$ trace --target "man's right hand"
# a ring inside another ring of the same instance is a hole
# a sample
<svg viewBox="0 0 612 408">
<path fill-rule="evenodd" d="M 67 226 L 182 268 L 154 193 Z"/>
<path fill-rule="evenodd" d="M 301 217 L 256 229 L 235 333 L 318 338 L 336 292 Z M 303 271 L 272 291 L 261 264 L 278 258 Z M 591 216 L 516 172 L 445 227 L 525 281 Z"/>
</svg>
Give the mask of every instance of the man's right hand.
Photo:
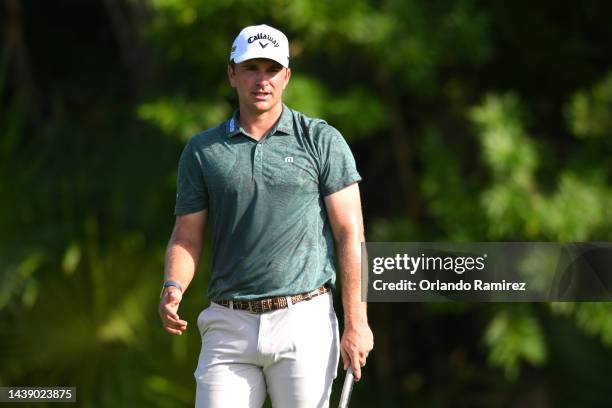
<svg viewBox="0 0 612 408">
<path fill-rule="evenodd" d="M 177 312 L 180 303 L 182 299 L 182 293 L 177 287 L 170 286 L 165 288 L 159 304 L 159 314 L 165 330 L 169 333 L 175 335 L 181 335 L 187 328 L 187 321 L 180 319 Z"/>
</svg>

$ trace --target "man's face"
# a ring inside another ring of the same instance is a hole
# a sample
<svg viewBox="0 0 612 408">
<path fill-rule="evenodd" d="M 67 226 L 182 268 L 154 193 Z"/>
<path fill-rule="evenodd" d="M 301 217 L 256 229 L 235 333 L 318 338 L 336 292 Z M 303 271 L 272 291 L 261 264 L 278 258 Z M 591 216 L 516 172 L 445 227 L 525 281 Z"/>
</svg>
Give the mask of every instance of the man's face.
<svg viewBox="0 0 612 408">
<path fill-rule="evenodd" d="M 265 112 L 270 110 L 280 104 L 283 92 L 289 81 L 291 73 L 290 69 L 284 67 L 275 61 L 268 59 L 263 59 L 258 58 L 244 61 L 233 68 L 228 65 L 228 78 L 232 87 L 236 88 L 241 108 L 252 109 L 258 112 Z"/>
</svg>

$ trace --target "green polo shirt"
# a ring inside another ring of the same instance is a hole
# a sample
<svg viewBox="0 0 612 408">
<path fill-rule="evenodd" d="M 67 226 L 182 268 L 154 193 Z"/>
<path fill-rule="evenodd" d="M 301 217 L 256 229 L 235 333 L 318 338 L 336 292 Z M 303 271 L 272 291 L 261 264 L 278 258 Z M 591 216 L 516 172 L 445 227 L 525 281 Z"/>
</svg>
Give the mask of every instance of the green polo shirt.
<svg viewBox="0 0 612 408">
<path fill-rule="evenodd" d="M 289 295 L 311 291 L 326 283 L 335 284 L 336 260 L 332 232 L 322 198 L 360 180 L 351 151 L 341 134 L 323 120 L 310 118 L 283 105 L 281 117 L 272 130 L 260 142 L 249 136 L 239 125 L 237 112 L 227 121 L 193 137 L 184 149 L 179 162 L 175 215 L 183 215 L 208 209 L 208 222 L 212 229 L 212 272 L 208 293 L 210 300 L 250 300 L 264 297 Z"/>
</svg>

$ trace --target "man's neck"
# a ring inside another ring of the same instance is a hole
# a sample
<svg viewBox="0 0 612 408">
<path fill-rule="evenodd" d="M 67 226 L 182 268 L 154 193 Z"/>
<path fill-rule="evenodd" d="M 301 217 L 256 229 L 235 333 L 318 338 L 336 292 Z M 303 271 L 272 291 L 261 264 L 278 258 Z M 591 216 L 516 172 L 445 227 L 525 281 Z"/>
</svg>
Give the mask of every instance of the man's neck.
<svg viewBox="0 0 612 408">
<path fill-rule="evenodd" d="M 239 117 L 240 126 L 250 135 L 257 140 L 261 140 L 273 127 L 279 119 L 282 113 L 283 109 L 282 103 L 280 103 L 269 111 L 262 112 L 250 111 L 241 107 Z"/>
</svg>

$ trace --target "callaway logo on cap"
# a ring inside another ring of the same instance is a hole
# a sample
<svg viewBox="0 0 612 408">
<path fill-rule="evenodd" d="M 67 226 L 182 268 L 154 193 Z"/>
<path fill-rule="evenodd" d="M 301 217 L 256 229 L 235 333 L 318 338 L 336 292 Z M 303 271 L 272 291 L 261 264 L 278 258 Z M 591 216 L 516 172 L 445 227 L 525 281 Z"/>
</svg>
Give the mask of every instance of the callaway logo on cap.
<svg viewBox="0 0 612 408">
<path fill-rule="evenodd" d="M 266 58 L 276 61 L 285 67 L 289 67 L 289 47 L 287 37 L 280 31 L 267 25 L 258 25 L 244 28 L 238 35 L 233 43 L 230 56 L 230 60 L 237 64 L 249 59 L 260 58 Z"/>
</svg>

